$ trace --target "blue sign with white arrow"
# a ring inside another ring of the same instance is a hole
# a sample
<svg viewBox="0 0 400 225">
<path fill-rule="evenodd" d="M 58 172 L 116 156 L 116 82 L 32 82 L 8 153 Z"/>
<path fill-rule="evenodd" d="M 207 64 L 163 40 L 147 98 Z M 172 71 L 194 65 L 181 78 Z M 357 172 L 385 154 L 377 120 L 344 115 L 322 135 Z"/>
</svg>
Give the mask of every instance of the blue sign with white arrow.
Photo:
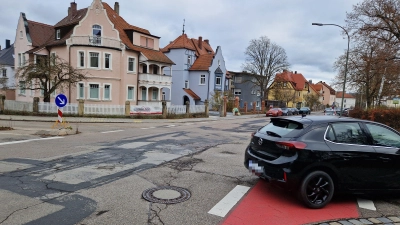
<svg viewBox="0 0 400 225">
<path fill-rule="evenodd" d="M 62 108 L 63 107 L 67 104 L 68 100 L 67 102 L 67 97 L 63 94 L 58 94 L 55 99 L 55 102 L 57 106 Z"/>
</svg>

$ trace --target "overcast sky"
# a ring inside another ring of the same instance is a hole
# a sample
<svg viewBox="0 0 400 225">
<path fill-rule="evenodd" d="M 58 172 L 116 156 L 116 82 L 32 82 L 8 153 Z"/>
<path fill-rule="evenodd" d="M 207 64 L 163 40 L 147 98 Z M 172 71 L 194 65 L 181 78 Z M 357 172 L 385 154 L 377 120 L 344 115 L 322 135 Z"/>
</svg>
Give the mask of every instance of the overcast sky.
<svg viewBox="0 0 400 225">
<path fill-rule="evenodd" d="M 185 32 L 191 38 L 197 38 L 201 36 L 209 41 L 214 50 L 221 45 L 227 69 L 231 71 L 242 71 L 242 66 L 245 60 L 244 52 L 251 39 L 256 39 L 262 36 L 266 36 L 272 41 L 285 49 L 290 65 L 289 69 L 303 74 L 307 80 L 320 81 L 331 82 L 336 74 L 332 67 L 334 62 L 347 48 L 347 38 L 343 36 L 339 27 L 331 26 L 311 26 L 313 22 L 338 24 L 344 26 L 345 24 L 346 12 L 352 11 L 352 6 L 362 1 L 360 0 L 236 0 L 118 0 L 120 5 L 120 15 L 130 24 L 147 29 L 154 35 L 161 37 L 160 42 L 160 47 L 164 47 L 182 33 L 183 18 L 186 20 Z M 24 12 L 28 20 L 54 25 L 67 15 L 67 11 L 71 1 L 65 0 L 17 0 L 11 1 L 1 0 L 0 15 L 0 45 L 5 46 L 5 39 L 15 40 L 15 32 L 20 12 Z M 79 9 L 87 7 L 91 4 L 93 0 L 75 0 Z M 114 0 L 102 0 L 114 8 Z"/>
</svg>

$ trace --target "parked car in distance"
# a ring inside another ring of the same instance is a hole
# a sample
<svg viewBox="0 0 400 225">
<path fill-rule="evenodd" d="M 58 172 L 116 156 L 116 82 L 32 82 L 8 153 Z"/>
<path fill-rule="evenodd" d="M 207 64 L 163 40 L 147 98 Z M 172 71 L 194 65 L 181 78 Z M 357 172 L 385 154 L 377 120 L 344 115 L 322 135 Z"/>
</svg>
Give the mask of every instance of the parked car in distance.
<svg viewBox="0 0 400 225">
<path fill-rule="evenodd" d="M 334 110 L 330 109 L 328 110 L 327 108 L 324 112 L 324 115 L 331 116 L 332 116 L 336 115 Z"/>
<path fill-rule="evenodd" d="M 282 108 L 272 108 L 270 109 L 266 112 L 266 116 L 276 117 L 278 116 L 282 116 L 283 114 L 282 110 L 280 109 Z"/>
<path fill-rule="evenodd" d="M 292 115 L 298 115 L 299 114 L 299 110 L 296 108 L 287 108 L 292 111 Z"/>
<path fill-rule="evenodd" d="M 306 114 L 310 115 L 311 111 L 309 107 L 301 107 L 299 110 L 299 114 Z"/>
<path fill-rule="evenodd" d="M 281 108 L 282 112 L 283 117 L 284 116 L 288 116 L 293 115 L 291 110 L 288 109 L 290 108 Z"/>
<path fill-rule="evenodd" d="M 288 190 L 297 192 L 300 200 L 308 207 L 316 209 L 322 208 L 328 204 L 335 193 L 353 193 L 362 194 L 375 193 L 386 194 L 395 191 L 400 192 L 400 157 L 398 153 L 400 146 L 400 132 L 380 123 L 358 119 L 332 116 L 307 116 L 303 117 L 291 117 L 271 118 L 271 122 L 265 126 L 252 133 L 250 143 L 245 149 L 244 166 L 259 177 L 270 181 Z"/>
</svg>

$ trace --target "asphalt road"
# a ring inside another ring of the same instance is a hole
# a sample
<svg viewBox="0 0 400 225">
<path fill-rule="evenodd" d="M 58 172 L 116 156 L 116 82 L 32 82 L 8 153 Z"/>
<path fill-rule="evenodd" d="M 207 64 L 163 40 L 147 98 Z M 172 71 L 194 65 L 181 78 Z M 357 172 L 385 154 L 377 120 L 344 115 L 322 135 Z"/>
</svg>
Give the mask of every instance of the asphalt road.
<svg viewBox="0 0 400 225">
<path fill-rule="evenodd" d="M 78 130 L 80 134 L 57 137 L 39 135 L 39 131 L 51 128 L 52 122 L 20 122 L 1 121 L 0 126 L 10 126 L 15 129 L 0 131 L 0 203 L 0 224 L 162 224 L 221 224 L 234 213 L 235 207 L 224 216 L 208 213 L 236 187 L 254 187 L 259 183 L 259 179 L 248 172 L 243 165 L 243 154 L 252 132 L 269 121 L 266 117 L 250 118 L 237 117 L 233 120 L 222 120 L 175 123 L 162 120 L 150 123 L 98 123 L 70 124 L 73 130 Z M 376 210 L 369 210 L 358 207 L 355 196 L 345 196 L 336 199 L 337 204 L 354 204 L 360 217 L 375 217 L 400 214 L 399 197 L 380 197 L 370 198 L 375 204 Z M 150 203 L 142 198 L 142 193 L 147 189 L 161 186 L 175 186 L 185 188 L 192 194 L 187 201 L 175 204 Z M 309 222 L 317 222 L 311 218 Z"/>
</svg>

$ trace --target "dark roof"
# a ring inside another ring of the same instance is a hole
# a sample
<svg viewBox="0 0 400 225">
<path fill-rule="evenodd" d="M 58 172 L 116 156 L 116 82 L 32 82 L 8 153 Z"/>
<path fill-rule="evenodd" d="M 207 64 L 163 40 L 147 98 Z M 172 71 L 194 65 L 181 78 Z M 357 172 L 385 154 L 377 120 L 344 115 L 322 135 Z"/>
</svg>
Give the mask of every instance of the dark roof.
<svg viewBox="0 0 400 225">
<path fill-rule="evenodd" d="M 87 9 L 88 8 L 82 8 L 84 9 L 77 10 L 76 13 L 69 15 L 68 15 L 57 23 L 57 24 L 54 25 L 54 28 L 57 28 L 71 25 L 76 24 L 78 24 L 80 20 L 82 20 L 85 15 L 86 15 Z"/>
<path fill-rule="evenodd" d="M 214 73 L 217 74 L 223 74 L 223 73 L 220 67 L 218 67 L 215 71 Z"/>
<path fill-rule="evenodd" d="M 53 34 L 54 33 L 54 29 L 53 26 L 37 22 L 29 20 L 26 21 L 28 22 L 29 34 L 30 35 L 32 42 L 32 46 L 36 47 L 41 46 L 48 42 Z"/>
<path fill-rule="evenodd" d="M 0 63 L 1 65 L 5 65 L 14 66 L 14 44 L 12 44 L 9 48 L 3 49 L 0 52 Z"/>
</svg>

